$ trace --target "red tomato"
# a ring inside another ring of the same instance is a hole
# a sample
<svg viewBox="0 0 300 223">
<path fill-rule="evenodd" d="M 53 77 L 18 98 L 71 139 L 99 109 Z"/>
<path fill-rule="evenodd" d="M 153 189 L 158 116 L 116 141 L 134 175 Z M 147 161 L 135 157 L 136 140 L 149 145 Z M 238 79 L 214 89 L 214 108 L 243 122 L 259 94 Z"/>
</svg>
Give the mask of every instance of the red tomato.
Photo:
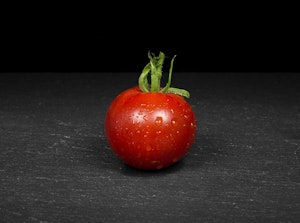
<svg viewBox="0 0 300 223">
<path fill-rule="evenodd" d="M 111 148 L 118 157 L 126 163 L 131 166 L 139 169 L 150 170 L 160 169 L 168 167 L 182 159 L 194 142 L 196 131 L 196 122 L 194 112 L 189 104 L 182 96 L 189 97 L 189 92 L 183 89 L 174 88 L 170 87 L 172 69 L 174 58 L 172 59 L 168 82 L 164 89 L 160 87 L 161 70 L 164 59 L 164 54 L 160 52 L 159 57 L 152 56 L 149 52 L 150 61 L 145 67 L 139 79 L 139 86 L 130 88 L 120 93 L 111 103 L 106 114 L 105 121 L 105 131 L 108 142 Z M 151 71 L 151 86 L 148 82 L 147 74 Z"/>
<path fill-rule="evenodd" d="M 196 129 L 196 122 L 194 113 L 191 107 L 182 96 L 170 93 L 150 92 L 142 92 L 138 87 L 134 87 L 123 92 L 117 96 L 110 106 L 108 110 L 105 122 L 105 129 L 108 141 L 113 151 L 126 163 L 131 166 L 141 169 L 159 169 L 167 167 L 175 163 L 185 155 L 194 141 Z"/>
</svg>

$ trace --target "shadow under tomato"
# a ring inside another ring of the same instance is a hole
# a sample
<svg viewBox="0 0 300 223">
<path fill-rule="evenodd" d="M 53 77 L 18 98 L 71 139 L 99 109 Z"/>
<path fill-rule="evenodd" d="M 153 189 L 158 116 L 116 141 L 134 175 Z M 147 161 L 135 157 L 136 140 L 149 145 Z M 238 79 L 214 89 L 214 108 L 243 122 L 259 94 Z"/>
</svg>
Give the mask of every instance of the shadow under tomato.
<svg viewBox="0 0 300 223">
<path fill-rule="evenodd" d="M 183 167 L 185 162 L 183 157 L 183 159 L 179 161 L 168 167 L 162 169 L 156 170 L 148 170 L 138 169 L 130 166 L 124 163 L 123 164 L 121 168 L 122 175 L 123 174 L 129 176 L 151 177 L 154 176 L 161 176 L 169 174 L 174 173 L 181 170 Z"/>
</svg>

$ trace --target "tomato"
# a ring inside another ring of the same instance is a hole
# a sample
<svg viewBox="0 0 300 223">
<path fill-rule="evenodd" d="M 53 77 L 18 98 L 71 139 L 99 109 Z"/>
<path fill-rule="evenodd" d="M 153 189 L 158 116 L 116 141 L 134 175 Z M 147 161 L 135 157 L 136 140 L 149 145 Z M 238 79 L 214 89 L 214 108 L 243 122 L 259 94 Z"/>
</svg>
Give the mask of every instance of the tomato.
<svg viewBox="0 0 300 223">
<path fill-rule="evenodd" d="M 140 78 L 139 86 L 132 87 L 120 93 L 111 103 L 107 111 L 105 119 L 105 131 L 108 142 L 111 148 L 117 156 L 127 164 L 138 169 L 153 170 L 165 168 L 170 166 L 182 159 L 189 150 L 194 141 L 196 132 L 196 122 L 195 115 L 189 103 L 180 94 L 172 93 L 177 91 L 172 88 L 170 92 L 162 92 L 162 87 L 157 91 L 151 91 L 144 78 Z M 158 58 L 149 56 L 151 60 L 156 59 L 156 65 L 163 53 Z M 147 72 L 143 72 L 144 76 L 150 71 L 146 69 Z M 147 86 L 140 86 L 145 82 Z M 179 92 L 183 92 L 181 88 Z M 146 91 L 141 90 L 146 88 Z"/>
</svg>

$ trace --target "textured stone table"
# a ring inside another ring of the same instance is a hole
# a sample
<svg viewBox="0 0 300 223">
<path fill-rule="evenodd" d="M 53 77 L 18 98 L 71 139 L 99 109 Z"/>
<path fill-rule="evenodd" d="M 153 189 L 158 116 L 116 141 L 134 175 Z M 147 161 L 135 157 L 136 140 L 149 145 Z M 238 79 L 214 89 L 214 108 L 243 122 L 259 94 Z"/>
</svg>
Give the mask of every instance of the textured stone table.
<svg viewBox="0 0 300 223">
<path fill-rule="evenodd" d="M 136 84 L 139 73 L 0 73 L 0 222 L 157 222 L 299 222 L 300 216 L 300 73 L 174 73 L 172 85 L 188 89 L 191 94 L 190 102 L 196 114 L 198 129 L 195 143 L 182 161 L 167 169 L 154 172 L 147 172 L 134 169 L 123 164 L 111 151 L 106 141 L 103 125 L 106 109 L 114 97 L 123 90 Z"/>
</svg>

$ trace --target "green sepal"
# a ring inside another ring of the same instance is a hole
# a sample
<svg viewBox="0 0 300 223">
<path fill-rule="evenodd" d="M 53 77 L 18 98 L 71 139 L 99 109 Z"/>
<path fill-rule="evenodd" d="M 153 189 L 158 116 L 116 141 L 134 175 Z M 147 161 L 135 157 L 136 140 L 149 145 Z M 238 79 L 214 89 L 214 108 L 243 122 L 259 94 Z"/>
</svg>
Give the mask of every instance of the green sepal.
<svg viewBox="0 0 300 223">
<path fill-rule="evenodd" d="M 160 86 L 160 82 L 162 75 L 162 71 L 163 65 L 165 58 L 165 54 L 161 52 L 159 54 L 157 57 L 149 51 L 148 53 L 148 57 L 150 61 L 144 68 L 139 78 L 138 82 L 140 89 L 144 92 L 153 92 L 170 93 L 177 94 L 184 97 L 189 98 L 190 94 L 187 90 L 183 89 L 176 88 L 170 87 L 171 83 L 172 75 L 174 60 L 176 56 L 176 55 L 172 58 L 170 67 L 168 80 L 165 86 L 166 87 L 161 88 Z M 148 80 L 148 76 L 150 72 L 151 74 L 151 84 L 149 84 Z"/>
</svg>

